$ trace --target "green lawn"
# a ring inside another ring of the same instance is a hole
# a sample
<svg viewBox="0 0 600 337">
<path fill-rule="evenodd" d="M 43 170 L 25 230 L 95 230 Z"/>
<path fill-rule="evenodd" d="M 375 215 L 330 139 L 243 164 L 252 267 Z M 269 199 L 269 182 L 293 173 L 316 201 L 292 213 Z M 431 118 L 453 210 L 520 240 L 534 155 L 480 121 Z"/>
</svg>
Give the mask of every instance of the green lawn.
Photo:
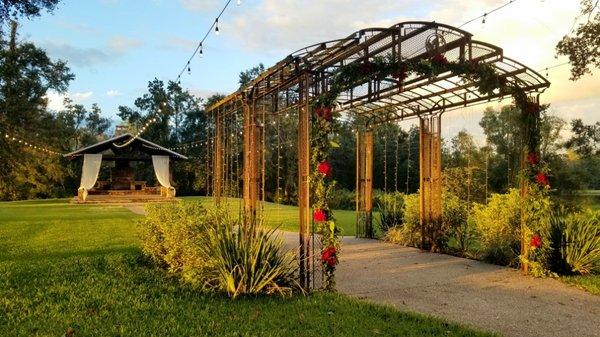
<svg viewBox="0 0 600 337">
<path fill-rule="evenodd" d="M 593 294 L 600 295 L 600 275 L 591 275 L 589 276 L 573 276 L 563 277 L 560 279 L 569 284 L 571 284 L 577 287 L 584 289 Z"/>
<path fill-rule="evenodd" d="M 282 205 L 266 202 L 264 205 L 264 220 L 267 225 L 272 227 L 277 226 L 283 230 L 294 231 L 298 231 L 298 208 L 295 206 Z M 334 210 L 333 213 L 338 225 L 342 231 L 342 235 L 349 236 L 354 236 L 356 231 L 356 215 L 355 211 L 343 210 Z M 238 212 L 241 208 L 241 199 L 229 198 L 223 201 L 226 207 L 233 212 Z M 207 207 L 213 206 L 213 201 L 212 197 L 183 197 L 184 200 L 196 200 L 200 201 Z"/>
<path fill-rule="evenodd" d="M 74 331 L 73 336 L 368 336 L 377 335 L 400 336 L 490 336 L 466 328 L 421 315 L 400 312 L 391 308 L 370 304 L 340 295 L 316 293 L 309 296 L 298 296 L 290 299 L 268 298 L 245 298 L 234 301 L 215 295 L 207 295 L 180 283 L 174 278 L 148 264 L 139 252 L 134 223 L 137 216 L 122 207 L 69 205 L 65 200 L 0 203 L 0 336 L 61 336 L 68 331 Z M 282 219 L 288 219 L 286 215 L 273 213 Z M 293 213 L 293 208 L 286 209 L 285 213 Z"/>
</svg>

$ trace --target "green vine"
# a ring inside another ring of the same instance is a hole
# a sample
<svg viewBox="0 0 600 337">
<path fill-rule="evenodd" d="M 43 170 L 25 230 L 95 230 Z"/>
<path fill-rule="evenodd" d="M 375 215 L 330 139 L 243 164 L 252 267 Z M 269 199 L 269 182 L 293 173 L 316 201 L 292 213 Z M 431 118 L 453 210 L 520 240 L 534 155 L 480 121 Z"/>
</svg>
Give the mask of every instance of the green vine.
<svg viewBox="0 0 600 337">
<path fill-rule="evenodd" d="M 330 137 L 334 129 L 335 120 L 332 115 L 332 109 L 341 93 L 363 84 L 372 79 L 379 80 L 386 78 L 395 78 L 400 88 L 409 76 L 413 76 L 434 78 L 440 74 L 448 72 L 472 83 L 479 93 L 490 96 L 497 94 L 512 96 L 515 106 L 521 110 L 521 132 L 527 161 L 522 174 L 526 174 L 525 184 L 534 183 L 547 189 L 549 183 L 539 156 L 539 144 L 540 134 L 539 129 L 540 107 L 538 103 L 529 99 L 525 91 L 516 84 L 508 82 L 505 77 L 497 73 L 494 67 L 488 63 L 465 61 L 449 62 L 442 53 L 428 59 L 408 60 L 400 61 L 393 57 L 376 57 L 367 62 L 348 64 L 337 69 L 331 78 L 329 90 L 315 98 L 312 103 L 313 110 L 312 145 L 312 164 L 315 169 L 312 178 L 315 193 L 314 198 L 315 222 L 319 224 L 319 231 L 322 236 L 322 261 L 325 272 L 325 289 L 334 289 L 334 273 L 338 261 L 337 256 L 339 249 L 338 235 L 339 231 L 327 202 L 335 184 L 328 174 L 323 174 L 319 167 L 328 160 L 331 146 Z"/>
</svg>

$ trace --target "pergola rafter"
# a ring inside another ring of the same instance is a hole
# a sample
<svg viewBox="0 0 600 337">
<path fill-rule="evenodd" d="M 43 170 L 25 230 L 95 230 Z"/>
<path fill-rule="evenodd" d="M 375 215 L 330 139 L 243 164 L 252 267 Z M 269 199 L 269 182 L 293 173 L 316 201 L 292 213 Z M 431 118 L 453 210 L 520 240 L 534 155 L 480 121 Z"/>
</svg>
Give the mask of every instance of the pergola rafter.
<svg viewBox="0 0 600 337">
<path fill-rule="evenodd" d="M 485 63 L 495 70 L 498 78 L 530 95 L 536 95 L 544 91 L 550 84 L 545 78 L 535 71 L 514 60 L 504 56 L 502 49 L 491 44 L 474 40 L 471 34 L 458 28 L 434 22 L 403 22 L 388 28 L 363 29 L 344 38 L 315 44 L 296 51 L 266 70 L 246 85 L 208 108 L 207 112 L 218 122 L 228 115 L 244 115 L 244 213 L 248 221 L 254 221 L 259 193 L 257 134 L 265 124 L 264 118 L 285 114 L 291 111 L 298 112 L 298 178 L 300 218 L 300 249 L 302 284 L 307 288 L 310 283 L 309 271 L 310 252 L 308 248 L 310 213 L 310 188 L 309 184 L 311 101 L 331 91 L 337 69 L 354 64 L 366 64 L 377 58 L 386 57 L 400 63 L 430 58 L 441 53 L 449 62 L 464 63 Z M 457 75 L 449 71 L 432 76 L 427 74 L 411 75 L 406 79 L 368 77 L 338 95 L 335 110 L 343 114 L 351 114 L 367 120 L 366 132 L 357 134 L 357 217 L 364 220 L 365 227 L 357 227 L 359 236 L 371 236 L 373 139 L 372 129 L 379 124 L 412 118 L 420 118 L 421 214 L 422 224 L 431 221 L 441 215 L 441 116 L 443 112 L 505 98 L 511 93 L 499 90 L 483 93 L 478 92 L 477 82 L 469 78 L 469 74 Z M 262 108 L 262 126 L 257 123 L 258 105 Z M 213 153 L 223 152 L 217 148 Z M 214 142 L 218 147 L 223 142 Z M 214 191 L 221 190 L 216 185 Z"/>
</svg>

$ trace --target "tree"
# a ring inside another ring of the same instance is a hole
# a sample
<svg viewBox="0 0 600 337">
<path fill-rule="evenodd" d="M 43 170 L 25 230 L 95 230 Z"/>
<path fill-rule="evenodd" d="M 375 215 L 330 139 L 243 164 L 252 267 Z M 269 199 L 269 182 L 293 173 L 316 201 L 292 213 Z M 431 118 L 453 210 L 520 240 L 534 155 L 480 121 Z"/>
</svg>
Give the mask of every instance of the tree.
<svg viewBox="0 0 600 337">
<path fill-rule="evenodd" d="M 64 61 L 52 61 L 42 49 L 37 48 L 33 43 L 22 43 L 18 42 L 17 25 L 14 21 L 11 27 L 11 33 L 8 42 L 0 37 L 0 130 L 4 133 L 9 132 L 23 139 L 31 141 L 35 140 L 36 145 L 53 148 L 59 150 L 65 150 L 61 141 L 63 136 L 61 120 L 47 110 L 47 92 L 51 89 L 61 93 L 66 91 L 69 83 L 74 77 Z M 57 189 L 61 189 L 65 176 L 65 171 L 59 156 L 49 156 L 41 152 L 29 149 L 4 137 L 0 137 L 0 200 L 53 195 Z"/>
<path fill-rule="evenodd" d="M 0 27 L 4 25 L 2 24 L 10 19 L 14 20 L 22 16 L 28 18 L 39 16 L 43 10 L 50 12 L 54 10 L 60 1 L 61 0 L 2 0 L 0 3 Z M 1 27 L 0 32 L 1 34 Z"/>
<path fill-rule="evenodd" d="M 251 68 L 244 71 L 240 72 L 239 77 L 239 81 L 240 87 L 242 87 L 246 85 L 263 72 L 265 71 L 265 66 L 261 63 L 260 63 L 256 66 Z"/>
<path fill-rule="evenodd" d="M 575 18 L 585 17 L 586 21 L 578 26 L 573 35 L 566 35 L 558 43 L 556 47 L 557 55 L 564 55 L 569 57 L 569 61 L 571 65 L 571 80 L 576 80 L 587 74 L 592 74 L 592 67 L 600 68 L 600 12 L 598 7 L 600 0 L 581 0 L 581 11 L 579 17 Z"/>
<path fill-rule="evenodd" d="M 564 144 L 566 148 L 575 151 L 579 156 L 588 157 L 594 155 L 600 155 L 600 122 L 588 125 L 584 124 L 581 119 L 575 119 L 571 121 L 571 126 L 572 136 Z"/>
</svg>

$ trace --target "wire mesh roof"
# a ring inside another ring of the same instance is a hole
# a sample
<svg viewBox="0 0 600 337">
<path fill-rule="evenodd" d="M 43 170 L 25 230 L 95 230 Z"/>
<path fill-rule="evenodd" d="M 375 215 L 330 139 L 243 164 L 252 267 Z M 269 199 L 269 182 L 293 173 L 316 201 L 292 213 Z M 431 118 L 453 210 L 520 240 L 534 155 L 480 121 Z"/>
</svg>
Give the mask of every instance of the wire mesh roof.
<svg viewBox="0 0 600 337">
<path fill-rule="evenodd" d="M 489 63 L 509 83 L 517 85 L 529 94 L 539 94 L 549 87 L 549 81 L 537 72 L 514 60 L 504 56 L 501 48 L 484 42 L 473 40 L 471 34 L 458 28 L 434 22 L 403 22 L 387 28 L 373 28 L 360 30 L 345 38 L 315 44 L 296 51 L 262 73 L 246 85 L 209 108 L 208 112 L 219 110 L 225 113 L 240 111 L 243 102 L 256 101 L 297 88 L 303 74 L 311 74 L 318 83 L 313 90 L 314 94 L 326 92 L 332 75 L 339 67 L 358 62 L 365 62 L 379 56 L 391 56 L 402 61 L 428 58 L 441 52 L 449 62 L 464 61 Z M 507 95 L 497 91 L 492 94 L 482 94 L 477 91 L 473 82 L 463 77 L 447 72 L 433 77 L 412 75 L 400 83 L 395 78 L 372 79 L 340 94 L 337 109 L 367 117 L 375 123 L 401 119 L 460 108 L 502 98 Z"/>
</svg>

